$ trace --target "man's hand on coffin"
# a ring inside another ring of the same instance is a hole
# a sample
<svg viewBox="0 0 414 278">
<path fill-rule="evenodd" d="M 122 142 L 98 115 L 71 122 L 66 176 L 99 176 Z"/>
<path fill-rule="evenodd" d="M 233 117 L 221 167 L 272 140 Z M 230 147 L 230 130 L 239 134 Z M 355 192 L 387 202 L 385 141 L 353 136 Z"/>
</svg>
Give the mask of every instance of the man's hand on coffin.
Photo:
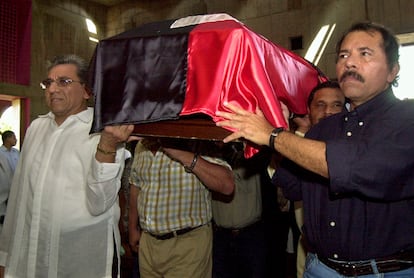
<svg viewBox="0 0 414 278">
<path fill-rule="evenodd" d="M 255 113 L 250 112 L 234 105 L 225 102 L 226 107 L 230 109 L 233 113 L 218 111 L 216 115 L 225 119 L 216 123 L 217 126 L 222 127 L 227 127 L 235 131 L 231 134 L 223 139 L 223 142 L 228 143 L 228 142 L 243 138 L 252 142 L 259 145 L 268 145 L 269 141 L 270 134 L 274 128 L 266 119 L 264 115 L 261 110 L 257 108 Z"/>
<path fill-rule="evenodd" d="M 311 121 L 310 123 L 309 115 L 308 114 L 301 117 L 294 117 L 292 120 L 296 125 L 297 126 L 296 131 L 300 133 L 298 134 L 305 134 L 311 127 Z"/>
<path fill-rule="evenodd" d="M 96 159 L 101 162 L 108 162 L 110 163 L 115 161 L 116 150 L 118 145 L 119 144 L 127 141 L 131 134 L 134 128 L 134 125 L 116 125 L 112 126 L 105 126 L 105 127 L 101 134 L 100 140 L 97 147 Z"/>
</svg>

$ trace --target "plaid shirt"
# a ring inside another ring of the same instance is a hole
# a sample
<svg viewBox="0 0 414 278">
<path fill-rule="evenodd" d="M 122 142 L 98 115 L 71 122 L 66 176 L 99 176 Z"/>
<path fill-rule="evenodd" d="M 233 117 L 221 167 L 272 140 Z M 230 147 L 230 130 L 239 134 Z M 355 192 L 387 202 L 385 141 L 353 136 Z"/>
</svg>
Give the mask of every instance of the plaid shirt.
<svg viewBox="0 0 414 278">
<path fill-rule="evenodd" d="M 157 234 L 162 234 L 189 227 L 196 227 L 207 223 L 212 219 L 211 202 L 211 194 L 208 188 L 204 186 L 194 174 L 186 173 L 182 164 L 170 158 L 160 150 L 154 154 L 139 141 L 135 151 L 134 160 L 131 170 L 130 179 L 131 184 L 138 187 L 140 191 L 138 197 L 137 204 L 141 229 Z M 211 162 L 215 162 L 219 164 L 226 163 L 220 160 L 203 157 Z"/>
</svg>

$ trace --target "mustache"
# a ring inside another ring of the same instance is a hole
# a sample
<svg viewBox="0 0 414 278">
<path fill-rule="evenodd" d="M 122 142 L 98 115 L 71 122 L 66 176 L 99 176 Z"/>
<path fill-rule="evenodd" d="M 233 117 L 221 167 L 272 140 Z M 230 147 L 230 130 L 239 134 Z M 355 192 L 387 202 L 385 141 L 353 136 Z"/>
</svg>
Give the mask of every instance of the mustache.
<svg viewBox="0 0 414 278">
<path fill-rule="evenodd" d="M 344 72 L 340 78 L 340 82 L 341 82 L 347 77 L 352 77 L 356 79 L 361 82 L 365 82 L 365 79 L 359 74 L 353 71 L 347 71 L 345 72 Z"/>
</svg>

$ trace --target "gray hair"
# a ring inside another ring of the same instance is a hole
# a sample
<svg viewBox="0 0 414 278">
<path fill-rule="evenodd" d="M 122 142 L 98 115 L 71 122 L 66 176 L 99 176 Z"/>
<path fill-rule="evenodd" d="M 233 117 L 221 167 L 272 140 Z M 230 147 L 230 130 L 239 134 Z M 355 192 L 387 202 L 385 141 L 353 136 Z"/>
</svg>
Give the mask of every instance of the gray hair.
<svg viewBox="0 0 414 278">
<path fill-rule="evenodd" d="M 62 55 L 54 57 L 51 61 L 48 62 L 47 66 L 47 70 L 48 72 L 54 67 L 58 65 L 67 64 L 72 64 L 76 66 L 77 68 L 77 74 L 80 79 L 84 84 L 88 84 L 88 76 L 89 70 L 88 65 L 84 59 L 76 55 L 72 54 L 67 54 L 69 55 Z"/>
</svg>

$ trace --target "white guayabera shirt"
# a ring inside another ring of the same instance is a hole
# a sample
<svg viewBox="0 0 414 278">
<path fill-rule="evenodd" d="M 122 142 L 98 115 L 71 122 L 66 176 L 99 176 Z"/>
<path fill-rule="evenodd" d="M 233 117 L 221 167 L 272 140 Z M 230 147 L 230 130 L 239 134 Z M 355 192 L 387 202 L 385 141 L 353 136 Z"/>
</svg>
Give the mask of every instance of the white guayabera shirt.
<svg viewBox="0 0 414 278">
<path fill-rule="evenodd" d="M 116 163 L 100 163 L 96 161 L 95 154 L 100 135 L 89 135 L 93 114 L 92 107 L 84 111 L 67 118 L 63 124 L 57 127 L 52 113 L 41 116 L 33 122 L 27 131 L 10 193 L 7 214 L 0 240 L 0 265 L 6 265 L 6 277 L 50 277 L 86 277 L 111 277 L 114 251 L 114 238 L 120 247 L 120 238 L 118 228 L 119 215 L 118 194 L 123 167 L 124 148 L 117 150 Z"/>
</svg>

